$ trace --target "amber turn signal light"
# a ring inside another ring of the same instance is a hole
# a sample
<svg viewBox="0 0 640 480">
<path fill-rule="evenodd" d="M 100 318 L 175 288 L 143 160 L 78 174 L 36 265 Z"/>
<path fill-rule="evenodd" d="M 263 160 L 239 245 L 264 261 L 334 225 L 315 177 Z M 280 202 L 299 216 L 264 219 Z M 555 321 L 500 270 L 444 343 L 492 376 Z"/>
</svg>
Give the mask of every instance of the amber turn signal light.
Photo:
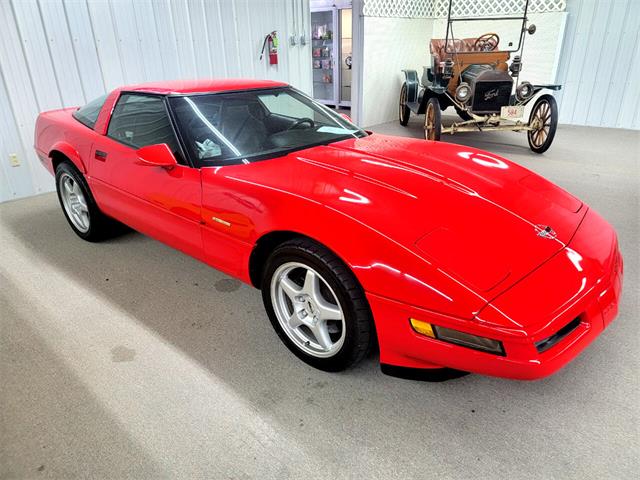
<svg viewBox="0 0 640 480">
<path fill-rule="evenodd" d="M 456 330 L 434 325 L 424 321 L 413 318 L 409 318 L 412 329 L 418 333 L 434 339 L 485 352 L 502 356 L 506 355 L 501 341 L 478 336 Z"/>
<path fill-rule="evenodd" d="M 436 338 L 435 334 L 433 330 L 432 325 L 427 322 L 413 318 L 410 318 L 410 322 L 413 329 L 418 333 L 432 338 Z"/>
</svg>

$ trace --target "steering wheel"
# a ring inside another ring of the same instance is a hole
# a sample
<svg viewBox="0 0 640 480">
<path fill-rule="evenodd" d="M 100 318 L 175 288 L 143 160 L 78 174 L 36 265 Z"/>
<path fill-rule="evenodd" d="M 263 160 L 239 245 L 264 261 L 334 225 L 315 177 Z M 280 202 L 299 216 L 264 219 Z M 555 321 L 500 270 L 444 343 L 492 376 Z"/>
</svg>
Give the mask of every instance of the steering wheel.
<svg viewBox="0 0 640 480">
<path fill-rule="evenodd" d="M 498 34 L 492 32 L 484 34 L 476 39 L 474 43 L 474 50 L 483 52 L 494 51 L 497 47 L 499 43 L 500 39 Z"/>
<path fill-rule="evenodd" d="M 305 117 L 297 120 L 291 125 L 287 128 L 287 130 L 291 130 L 296 128 L 305 123 L 309 125 L 309 128 L 313 128 L 315 126 L 315 122 L 312 119 Z"/>
</svg>

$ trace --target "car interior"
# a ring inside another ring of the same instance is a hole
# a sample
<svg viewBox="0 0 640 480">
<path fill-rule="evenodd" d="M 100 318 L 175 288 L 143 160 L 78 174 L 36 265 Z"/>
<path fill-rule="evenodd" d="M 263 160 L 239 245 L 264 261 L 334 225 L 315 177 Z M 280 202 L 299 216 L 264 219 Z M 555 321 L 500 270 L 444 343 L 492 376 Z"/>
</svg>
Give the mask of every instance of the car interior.
<svg viewBox="0 0 640 480">
<path fill-rule="evenodd" d="M 179 97 L 170 98 L 172 108 L 175 113 L 183 139 L 190 149 L 193 157 L 201 161 L 219 162 L 267 154 L 271 152 L 332 139 L 339 133 L 350 135 L 345 125 L 341 125 L 324 113 L 305 106 L 301 103 L 298 107 L 303 106 L 313 118 L 292 116 L 271 111 L 255 92 L 221 95 L 203 95 L 191 98 Z"/>
</svg>

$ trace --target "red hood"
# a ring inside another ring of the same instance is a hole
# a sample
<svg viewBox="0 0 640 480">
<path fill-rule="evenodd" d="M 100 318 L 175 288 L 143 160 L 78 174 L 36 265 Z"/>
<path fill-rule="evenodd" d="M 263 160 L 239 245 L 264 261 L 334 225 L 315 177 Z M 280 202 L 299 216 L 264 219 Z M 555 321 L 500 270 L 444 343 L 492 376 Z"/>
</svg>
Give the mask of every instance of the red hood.
<svg viewBox="0 0 640 480">
<path fill-rule="evenodd" d="M 297 158 L 296 177 L 314 179 L 316 187 L 311 195 L 302 180 L 289 188 L 344 213 L 408 247 L 489 299 L 510 286 L 544 262 L 569 242 L 586 211 L 579 200 L 541 177 L 501 157 L 465 146 L 375 135 L 312 148 L 290 155 L 289 159 Z M 556 238 L 547 238 L 537 235 L 544 226 L 552 227 Z M 317 188 L 318 177 L 323 179 L 323 188 Z"/>
</svg>

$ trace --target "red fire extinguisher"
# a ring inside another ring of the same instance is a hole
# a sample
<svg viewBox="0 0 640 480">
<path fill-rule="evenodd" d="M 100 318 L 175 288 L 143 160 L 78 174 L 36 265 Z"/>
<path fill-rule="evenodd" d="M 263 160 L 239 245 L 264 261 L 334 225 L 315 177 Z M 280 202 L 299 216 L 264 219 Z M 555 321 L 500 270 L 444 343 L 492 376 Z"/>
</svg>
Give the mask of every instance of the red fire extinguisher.
<svg viewBox="0 0 640 480">
<path fill-rule="evenodd" d="M 260 56 L 260 60 L 262 60 L 265 50 L 266 49 L 268 53 L 270 65 L 278 65 L 278 44 L 277 33 L 278 32 L 274 31 L 266 35 L 263 43 L 261 52 Z"/>
</svg>

